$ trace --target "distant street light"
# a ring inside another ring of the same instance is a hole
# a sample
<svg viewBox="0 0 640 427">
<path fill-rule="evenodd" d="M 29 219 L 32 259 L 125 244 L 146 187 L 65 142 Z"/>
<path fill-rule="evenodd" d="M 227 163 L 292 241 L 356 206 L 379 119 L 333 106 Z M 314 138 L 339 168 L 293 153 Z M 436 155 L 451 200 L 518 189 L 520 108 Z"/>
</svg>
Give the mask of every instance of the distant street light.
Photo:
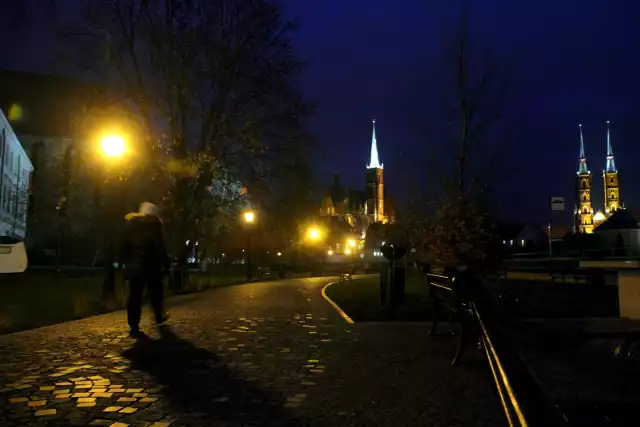
<svg viewBox="0 0 640 427">
<path fill-rule="evenodd" d="M 308 231 L 308 236 L 313 240 L 318 240 L 320 236 L 320 230 L 314 227 L 311 227 Z"/>
<path fill-rule="evenodd" d="M 333 255 L 333 251 L 332 250 L 328 250 L 327 253 L 327 255 L 331 256 Z"/>
<path fill-rule="evenodd" d="M 252 229 L 251 225 L 255 223 L 256 219 L 256 215 L 254 211 L 248 210 L 243 213 L 242 218 L 247 226 L 247 231 L 246 229 L 247 237 L 247 249 L 246 253 L 247 275 L 247 280 L 250 281 L 252 280 L 251 249 L 251 233 Z"/>
<path fill-rule="evenodd" d="M 255 212 L 250 210 L 243 213 L 243 220 L 247 223 L 253 223 L 255 220 Z"/>
<path fill-rule="evenodd" d="M 356 240 L 352 239 L 350 239 L 347 241 L 347 245 L 352 248 L 356 246 Z"/>
<path fill-rule="evenodd" d="M 116 135 L 108 135 L 103 137 L 101 141 L 101 146 L 103 154 L 107 157 L 112 158 L 120 157 L 124 154 L 125 148 L 125 141 L 123 137 Z"/>
<path fill-rule="evenodd" d="M 345 254 L 348 255 L 350 255 L 352 253 L 351 249 L 347 248 L 345 250 Z"/>
</svg>

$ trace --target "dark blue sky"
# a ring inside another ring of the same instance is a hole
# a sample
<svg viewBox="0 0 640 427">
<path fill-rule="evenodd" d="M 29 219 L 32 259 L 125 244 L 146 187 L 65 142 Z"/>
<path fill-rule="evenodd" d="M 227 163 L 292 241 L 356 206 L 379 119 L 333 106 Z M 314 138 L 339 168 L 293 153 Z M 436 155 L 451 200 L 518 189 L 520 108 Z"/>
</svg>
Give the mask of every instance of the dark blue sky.
<svg viewBox="0 0 640 427">
<path fill-rule="evenodd" d="M 601 171 L 605 164 L 606 120 L 611 120 L 614 150 L 622 178 L 622 196 L 628 207 L 640 208 L 640 180 L 640 170 L 634 166 L 640 150 L 635 138 L 638 134 L 635 124 L 640 105 L 640 58 L 637 54 L 640 38 L 637 25 L 640 20 L 640 3 L 621 0 L 518 0 L 470 0 L 473 35 L 493 52 L 505 55 L 514 68 L 511 91 L 515 102 L 510 108 L 517 119 L 519 137 L 509 142 L 500 164 L 511 171 L 500 188 L 503 213 L 525 220 L 545 221 L 548 196 L 566 196 L 568 205 L 573 206 L 573 190 L 578 151 L 578 124 L 583 123 L 589 168 L 594 172 L 595 207 L 600 208 L 602 201 Z M 392 193 L 406 199 L 413 187 L 411 179 L 417 175 L 429 176 L 427 159 L 421 161 L 429 142 L 421 128 L 433 121 L 439 108 L 438 77 L 448 70 L 443 55 L 443 40 L 454 30 L 457 6 L 455 1 L 399 0 L 284 0 L 288 15 L 301 23 L 294 43 L 308 66 L 300 82 L 306 95 L 318 101 L 318 110 L 312 124 L 318 144 L 318 184 L 329 183 L 332 173 L 340 173 L 347 185 L 362 186 L 371 135 L 371 118 L 377 118 L 378 141 L 388 185 Z M 52 59 L 48 49 L 49 25 L 38 25 L 41 29 L 11 29 L 19 42 L 11 44 L 11 65 L 33 69 L 50 67 Z"/>
</svg>

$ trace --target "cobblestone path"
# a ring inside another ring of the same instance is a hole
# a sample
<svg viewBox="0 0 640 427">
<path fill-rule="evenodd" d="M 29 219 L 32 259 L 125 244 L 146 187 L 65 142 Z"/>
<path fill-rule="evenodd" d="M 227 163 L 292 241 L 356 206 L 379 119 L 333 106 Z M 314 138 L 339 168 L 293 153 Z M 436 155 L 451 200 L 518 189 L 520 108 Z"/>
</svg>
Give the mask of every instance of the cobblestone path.
<svg viewBox="0 0 640 427">
<path fill-rule="evenodd" d="M 456 343 L 446 338 L 426 341 L 424 324 L 347 324 L 320 295 L 328 279 L 297 279 L 229 287 L 205 293 L 171 299 L 172 326 L 160 335 L 147 323 L 142 326 L 150 337 L 136 341 L 128 337 L 124 312 L 120 312 L 0 337 L 0 426 L 235 426 L 489 426 L 505 425 L 483 364 L 472 359 L 467 365 L 452 369 L 448 364 Z"/>
</svg>

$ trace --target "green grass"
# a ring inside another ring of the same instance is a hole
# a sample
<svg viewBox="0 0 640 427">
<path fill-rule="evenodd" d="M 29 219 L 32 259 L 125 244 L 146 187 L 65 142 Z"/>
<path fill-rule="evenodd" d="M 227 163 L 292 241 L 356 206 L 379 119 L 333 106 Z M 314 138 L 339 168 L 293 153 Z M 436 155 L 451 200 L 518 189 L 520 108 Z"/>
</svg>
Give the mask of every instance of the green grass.
<svg viewBox="0 0 640 427">
<path fill-rule="evenodd" d="M 0 275 L 0 334 L 14 332 L 69 321 L 124 308 L 128 291 L 120 276 L 116 280 L 116 297 L 115 306 L 105 308 L 101 289 L 103 280 L 100 272 L 93 272 L 66 274 L 58 274 L 52 271 L 35 271 L 16 275 Z M 185 289 L 185 293 L 204 291 L 216 287 L 242 283 L 246 281 L 245 277 L 239 276 L 216 277 L 193 272 L 190 276 L 189 288 Z M 171 292 L 167 286 L 166 294 L 171 297 Z"/>
<path fill-rule="evenodd" d="M 352 280 L 334 284 L 327 288 L 326 295 L 335 302 L 355 321 L 424 321 L 431 320 L 431 308 L 429 303 L 427 287 L 423 277 L 419 276 L 410 276 L 407 281 L 405 289 L 405 300 L 403 305 L 393 310 L 385 310 L 380 303 L 380 282 L 379 275 L 363 277 L 357 277 Z"/>
</svg>

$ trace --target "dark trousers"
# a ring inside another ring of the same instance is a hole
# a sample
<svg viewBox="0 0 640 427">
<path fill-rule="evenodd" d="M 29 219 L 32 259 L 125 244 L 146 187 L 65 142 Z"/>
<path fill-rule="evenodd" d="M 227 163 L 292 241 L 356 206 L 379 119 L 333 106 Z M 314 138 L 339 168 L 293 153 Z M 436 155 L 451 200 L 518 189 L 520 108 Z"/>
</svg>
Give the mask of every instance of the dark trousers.
<svg viewBox="0 0 640 427">
<path fill-rule="evenodd" d="M 129 280 L 129 296 L 127 309 L 128 319 L 128 323 L 131 328 L 137 328 L 141 319 L 141 311 L 144 287 L 147 285 L 150 300 L 154 315 L 157 323 L 161 323 L 164 315 L 163 286 L 163 282 L 161 277 L 154 278 L 144 277 L 131 277 Z"/>
</svg>

